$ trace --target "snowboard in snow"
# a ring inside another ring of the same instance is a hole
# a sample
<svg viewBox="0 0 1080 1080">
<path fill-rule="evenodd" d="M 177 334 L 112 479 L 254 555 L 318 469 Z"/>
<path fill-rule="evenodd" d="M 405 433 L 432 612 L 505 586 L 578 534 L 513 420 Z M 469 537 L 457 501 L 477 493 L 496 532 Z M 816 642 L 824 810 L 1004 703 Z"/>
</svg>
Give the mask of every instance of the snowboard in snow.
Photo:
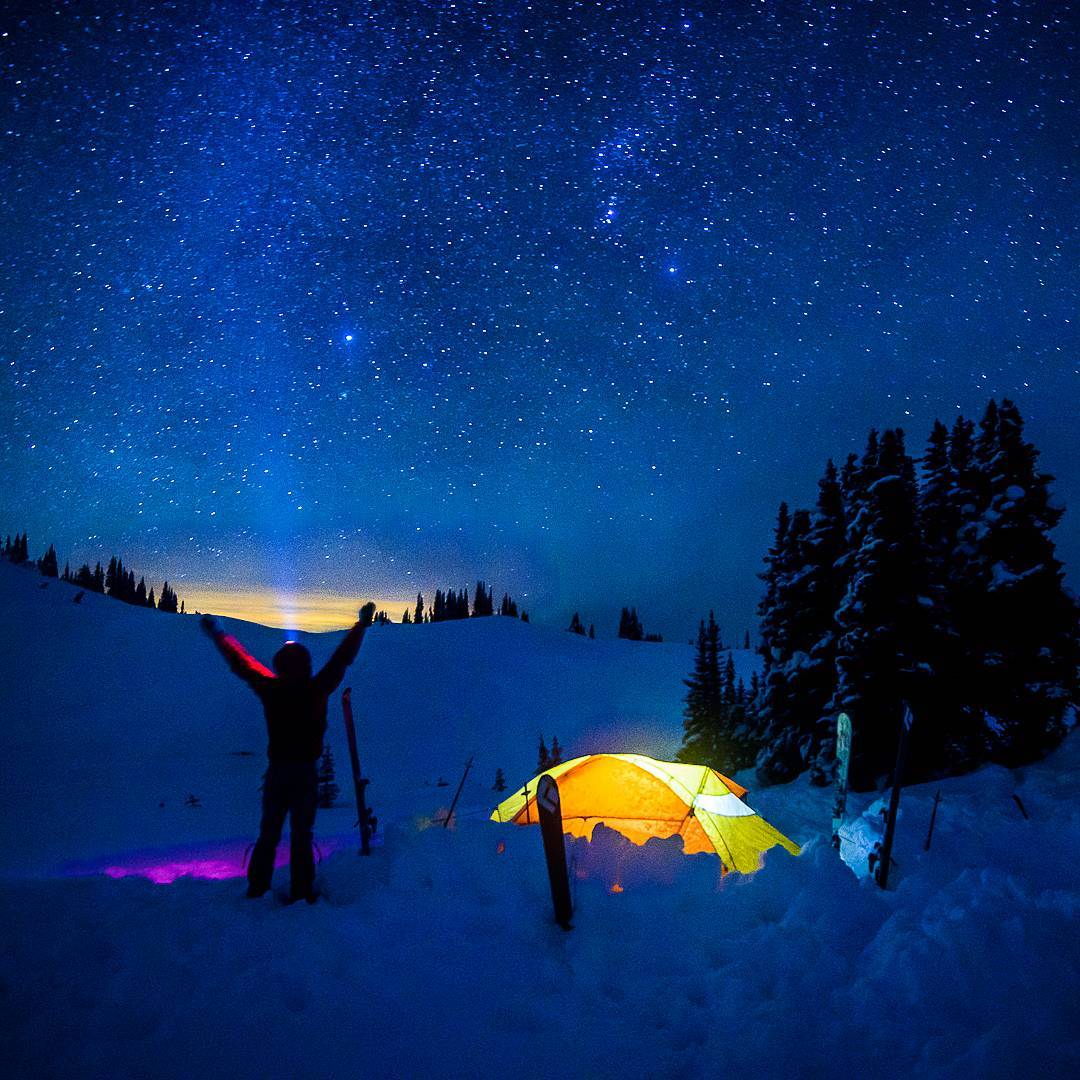
<svg viewBox="0 0 1080 1080">
<path fill-rule="evenodd" d="M 556 923 L 565 930 L 571 929 L 572 907 L 559 793 L 557 784 L 549 775 L 545 774 L 540 777 L 537 788 L 536 801 L 552 895 Z"/>
<path fill-rule="evenodd" d="M 837 720 L 837 744 L 836 753 L 838 765 L 837 770 L 837 784 L 832 823 L 832 845 L 839 851 L 840 845 L 840 831 L 845 813 L 852 738 L 852 726 L 850 718 L 847 713 L 840 713 Z"/>
</svg>

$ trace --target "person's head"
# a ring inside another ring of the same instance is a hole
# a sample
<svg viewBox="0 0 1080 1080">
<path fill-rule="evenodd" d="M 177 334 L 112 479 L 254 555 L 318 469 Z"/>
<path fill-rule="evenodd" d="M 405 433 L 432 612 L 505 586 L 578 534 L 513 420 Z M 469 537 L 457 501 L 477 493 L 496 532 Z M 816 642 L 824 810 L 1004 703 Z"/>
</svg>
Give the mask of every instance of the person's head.
<svg viewBox="0 0 1080 1080">
<path fill-rule="evenodd" d="M 273 658 L 273 669 L 278 676 L 285 679 L 297 679 L 310 678 L 312 673 L 310 653 L 305 646 L 295 641 L 288 641 L 278 651 Z"/>
</svg>

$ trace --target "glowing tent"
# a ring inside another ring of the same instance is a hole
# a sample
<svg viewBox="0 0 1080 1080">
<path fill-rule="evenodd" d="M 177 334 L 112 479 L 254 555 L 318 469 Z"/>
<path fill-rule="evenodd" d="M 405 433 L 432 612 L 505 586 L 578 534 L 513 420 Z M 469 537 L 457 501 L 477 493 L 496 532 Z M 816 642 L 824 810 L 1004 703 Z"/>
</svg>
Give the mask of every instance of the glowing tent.
<svg viewBox="0 0 1080 1080">
<path fill-rule="evenodd" d="M 778 844 L 796 856 L 801 848 L 758 816 L 742 799 L 747 790 L 707 766 L 666 762 L 635 754 L 596 754 L 573 759 L 544 771 L 558 782 L 565 833 L 590 839 L 596 825 L 602 823 L 640 845 L 652 837 L 682 836 L 685 853 L 716 852 L 727 869 L 747 873 L 759 869 L 761 853 Z M 535 798 L 538 776 L 501 803 L 490 816 L 493 821 L 525 825 L 538 822 Z"/>
</svg>

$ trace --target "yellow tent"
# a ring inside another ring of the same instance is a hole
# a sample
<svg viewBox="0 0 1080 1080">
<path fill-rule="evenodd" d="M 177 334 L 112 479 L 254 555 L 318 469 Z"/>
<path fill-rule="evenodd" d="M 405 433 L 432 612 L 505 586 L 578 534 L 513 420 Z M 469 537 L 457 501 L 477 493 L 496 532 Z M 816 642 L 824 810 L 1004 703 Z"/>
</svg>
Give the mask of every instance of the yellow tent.
<svg viewBox="0 0 1080 1080">
<path fill-rule="evenodd" d="M 707 766 L 666 762 L 635 754 L 595 754 L 573 759 L 544 771 L 558 782 L 565 833 L 589 838 L 599 822 L 617 831 L 638 845 L 653 837 L 682 836 L 685 854 L 715 851 L 727 869 L 748 873 L 759 869 L 762 853 L 778 843 L 795 856 L 801 848 L 758 816 L 741 798 L 747 790 Z M 538 822 L 535 797 L 538 776 L 498 806 L 490 817 L 492 821 L 525 825 Z"/>
</svg>

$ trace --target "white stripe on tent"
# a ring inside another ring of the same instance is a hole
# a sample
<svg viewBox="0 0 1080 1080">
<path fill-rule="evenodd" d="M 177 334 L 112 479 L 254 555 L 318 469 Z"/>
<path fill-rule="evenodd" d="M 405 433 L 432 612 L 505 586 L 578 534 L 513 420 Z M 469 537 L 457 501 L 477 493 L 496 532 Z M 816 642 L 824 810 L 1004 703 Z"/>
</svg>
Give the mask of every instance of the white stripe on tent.
<svg viewBox="0 0 1080 1080">
<path fill-rule="evenodd" d="M 745 816 L 752 816 L 756 813 L 733 793 L 725 793 L 721 794 L 699 794 L 694 798 L 693 805 L 695 809 L 699 808 L 713 814 L 729 818 Z"/>
</svg>

